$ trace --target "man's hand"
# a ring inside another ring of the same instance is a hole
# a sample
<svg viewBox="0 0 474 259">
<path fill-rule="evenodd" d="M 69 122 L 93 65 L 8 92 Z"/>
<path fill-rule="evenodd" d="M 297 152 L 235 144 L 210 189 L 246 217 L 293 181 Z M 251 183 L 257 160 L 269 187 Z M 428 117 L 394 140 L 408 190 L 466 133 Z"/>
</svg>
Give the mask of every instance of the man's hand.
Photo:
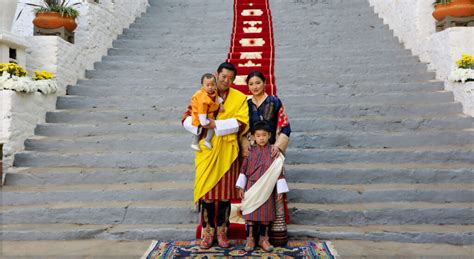
<svg viewBox="0 0 474 259">
<path fill-rule="evenodd" d="M 209 119 L 210 123 L 206 125 L 202 126 L 202 127 L 207 129 L 211 128 L 212 129 L 216 128 L 216 125 L 214 120 L 213 119 Z"/>
<path fill-rule="evenodd" d="M 242 199 L 243 201 L 244 197 L 244 190 L 239 188 L 238 190 L 238 194 L 241 200 Z"/>
</svg>

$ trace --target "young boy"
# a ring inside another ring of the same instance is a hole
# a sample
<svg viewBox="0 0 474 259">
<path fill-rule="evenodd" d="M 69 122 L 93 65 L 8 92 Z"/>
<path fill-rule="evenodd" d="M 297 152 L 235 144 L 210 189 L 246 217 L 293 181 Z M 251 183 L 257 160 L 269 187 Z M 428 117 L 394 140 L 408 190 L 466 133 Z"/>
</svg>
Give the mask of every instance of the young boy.
<svg viewBox="0 0 474 259">
<path fill-rule="evenodd" d="M 217 94 L 216 77 L 208 72 L 201 77 L 201 87 L 192 97 L 191 103 L 192 109 L 192 124 L 195 128 L 195 133 L 192 141 L 191 148 L 199 152 L 201 151 L 199 144 L 200 135 L 202 130 L 202 126 L 208 125 L 211 121 L 215 119 L 214 113 L 219 110 L 223 109 L 220 104 L 221 102 Z M 214 129 L 209 128 L 205 137 L 204 144 L 208 149 L 212 149 L 211 141 L 214 134 Z"/>
<path fill-rule="evenodd" d="M 256 145 L 251 147 L 249 154 L 244 160 L 236 186 L 239 190 L 239 195 L 242 200 L 242 208 L 246 202 L 245 207 L 254 207 L 251 209 L 243 209 L 243 216 L 246 221 L 247 229 L 247 242 L 245 248 L 246 252 L 254 250 L 255 246 L 254 230 L 258 227 L 260 236 L 259 241 L 259 246 L 265 251 L 272 251 L 273 247 L 269 241 L 269 226 L 271 222 L 275 220 L 275 184 L 277 191 L 279 200 L 281 200 L 284 193 L 289 191 L 286 181 L 283 174 L 283 157 L 277 157 L 274 162 L 272 158 L 272 147 L 269 143 L 271 136 L 271 130 L 267 122 L 263 121 L 256 122 L 252 129 L 252 133 L 255 139 Z M 278 166 L 271 165 L 278 160 Z"/>
</svg>

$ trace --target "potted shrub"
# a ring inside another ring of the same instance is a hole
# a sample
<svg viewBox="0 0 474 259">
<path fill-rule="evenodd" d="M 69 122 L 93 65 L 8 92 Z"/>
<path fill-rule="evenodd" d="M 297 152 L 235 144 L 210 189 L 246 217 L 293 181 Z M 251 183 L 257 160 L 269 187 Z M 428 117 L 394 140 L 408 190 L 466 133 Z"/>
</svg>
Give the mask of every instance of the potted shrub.
<svg viewBox="0 0 474 259">
<path fill-rule="evenodd" d="M 27 76 L 27 71 L 22 67 L 17 64 L 13 63 L 0 63 L 0 90 L 12 90 L 18 92 L 29 93 L 33 93 L 38 91 L 44 94 L 51 94 L 56 92 L 58 88 L 57 83 L 52 73 L 44 71 L 34 71 L 35 75 L 31 78 Z"/>
<path fill-rule="evenodd" d="M 435 9 L 432 14 L 435 19 L 441 22 L 445 17 L 449 16 L 456 17 L 463 17 L 474 16 L 474 0 L 436 0 L 434 3 L 434 7 Z"/>
<path fill-rule="evenodd" d="M 35 7 L 34 11 L 35 11 L 36 18 L 33 20 L 33 24 L 39 28 L 48 29 L 56 29 L 62 27 L 66 29 L 71 32 L 74 31 L 77 26 L 75 19 L 79 16 L 79 12 L 74 6 L 81 4 L 82 3 L 78 3 L 70 4 L 70 0 L 45 0 L 40 4 L 27 3 L 27 5 Z"/>
<path fill-rule="evenodd" d="M 452 71 L 451 74 L 448 79 L 451 81 L 455 82 L 459 82 L 466 83 L 464 82 L 474 81 L 474 57 L 471 56 L 467 54 L 462 54 L 462 59 L 456 61 L 457 68 Z"/>
</svg>

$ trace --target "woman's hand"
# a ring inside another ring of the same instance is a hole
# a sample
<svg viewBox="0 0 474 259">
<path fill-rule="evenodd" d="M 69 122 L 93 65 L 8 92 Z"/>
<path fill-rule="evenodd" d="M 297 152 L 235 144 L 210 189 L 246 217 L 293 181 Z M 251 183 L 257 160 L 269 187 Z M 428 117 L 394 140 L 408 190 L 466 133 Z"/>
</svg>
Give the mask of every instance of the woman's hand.
<svg viewBox="0 0 474 259">
<path fill-rule="evenodd" d="M 247 157 L 249 155 L 251 146 L 249 141 L 246 136 L 243 136 L 241 142 L 241 147 L 242 157 Z"/>
<path fill-rule="evenodd" d="M 272 158 L 275 159 L 281 152 L 281 150 L 275 145 L 273 145 L 272 148 Z"/>
<path fill-rule="evenodd" d="M 244 198 L 244 190 L 239 188 L 238 191 L 239 198 L 243 200 Z"/>
<path fill-rule="evenodd" d="M 279 202 L 280 201 L 283 199 L 283 193 L 279 193 L 281 194 L 278 194 L 277 198 Z"/>
</svg>

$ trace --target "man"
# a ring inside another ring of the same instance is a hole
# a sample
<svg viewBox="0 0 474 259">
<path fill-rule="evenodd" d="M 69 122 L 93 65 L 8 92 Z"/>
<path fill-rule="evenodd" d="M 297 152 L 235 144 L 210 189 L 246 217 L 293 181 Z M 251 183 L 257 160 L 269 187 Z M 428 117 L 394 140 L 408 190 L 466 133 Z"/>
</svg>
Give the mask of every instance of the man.
<svg viewBox="0 0 474 259">
<path fill-rule="evenodd" d="M 230 224 L 229 220 L 231 205 L 229 200 L 238 199 L 238 191 L 234 185 L 238 177 L 240 168 L 239 153 L 239 143 L 243 135 L 249 130 L 249 113 L 246 95 L 231 87 L 237 72 L 235 67 L 231 63 L 224 62 L 217 68 L 217 88 L 218 94 L 223 100 L 224 109 L 216 115 L 216 120 L 235 119 L 240 127 L 238 132 L 223 136 L 214 136 L 212 143 L 212 150 L 204 149 L 200 152 L 196 152 L 195 160 L 196 168 L 196 174 L 194 188 L 194 203 L 200 202 L 203 232 L 202 237 L 201 248 L 206 249 L 210 248 L 213 243 L 216 230 L 218 245 L 225 248 L 231 246 L 227 237 L 227 231 Z M 213 121 L 203 128 L 215 128 L 215 123 Z M 183 121 L 190 115 L 190 107 L 184 114 Z M 215 203 L 217 200 L 217 218 L 216 223 L 214 220 L 216 213 Z"/>
</svg>

